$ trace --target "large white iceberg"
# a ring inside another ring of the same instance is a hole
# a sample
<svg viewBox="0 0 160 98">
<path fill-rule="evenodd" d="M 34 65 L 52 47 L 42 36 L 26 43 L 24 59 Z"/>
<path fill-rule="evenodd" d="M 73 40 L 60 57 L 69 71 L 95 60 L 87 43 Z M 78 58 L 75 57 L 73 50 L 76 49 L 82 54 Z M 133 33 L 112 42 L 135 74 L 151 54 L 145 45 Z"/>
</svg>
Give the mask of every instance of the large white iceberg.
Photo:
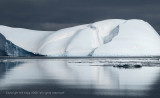
<svg viewBox="0 0 160 98">
<path fill-rule="evenodd" d="M 12 43 L 16 46 L 21 48 L 26 51 L 36 54 L 57 57 L 86 57 L 90 56 L 97 57 L 121 57 L 126 56 L 124 57 L 133 56 L 160 56 L 160 37 L 150 24 L 142 20 L 134 19 L 129 20 L 115 19 L 110 19 L 108 20 L 100 21 L 95 23 L 82 25 L 69 28 L 62 29 L 57 31 L 41 31 L 31 30 L 19 28 L 13 28 L 5 26 L 0 26 L 0 33 L 4 36 L 6 40 L 11 42 Z M 8 55 L 15 56 L 20 51 L 16 50 L 14 51 L 18 51 L 12 54 L 8 54 Z M 5 45 L 5 49 L 0 49 L 7 51 L 6 49 L 7 45 Z"/>
</svg>

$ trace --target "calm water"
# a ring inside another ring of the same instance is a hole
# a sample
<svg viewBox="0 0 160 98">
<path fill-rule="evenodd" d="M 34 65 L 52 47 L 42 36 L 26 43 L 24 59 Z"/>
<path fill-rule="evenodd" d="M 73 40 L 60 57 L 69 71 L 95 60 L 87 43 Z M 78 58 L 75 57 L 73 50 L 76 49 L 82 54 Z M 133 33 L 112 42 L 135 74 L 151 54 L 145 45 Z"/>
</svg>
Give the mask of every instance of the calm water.
<svg viewBox="0 0 160 98">
<path fill-rule="evenodd" d="M 69 98 L 80 98 L 84 97 L 89 98 L 87 97 L 99 98 L 103 97 L 114 98 L 160 98 L 160 62 L 158 58 L 101 58 L 67 59 L 4 59 L 0 58 L 0 98 L 7 97 L 23 97 L 38 98 L 42 97 Z M 135 67 L 128 68 L 124 68 L 112 67 L 115 65 L 122 65 L 124 64 L 135 65 L 136 63 L 143 66 L 140 68 L 133 68 Z"/>
</svg>

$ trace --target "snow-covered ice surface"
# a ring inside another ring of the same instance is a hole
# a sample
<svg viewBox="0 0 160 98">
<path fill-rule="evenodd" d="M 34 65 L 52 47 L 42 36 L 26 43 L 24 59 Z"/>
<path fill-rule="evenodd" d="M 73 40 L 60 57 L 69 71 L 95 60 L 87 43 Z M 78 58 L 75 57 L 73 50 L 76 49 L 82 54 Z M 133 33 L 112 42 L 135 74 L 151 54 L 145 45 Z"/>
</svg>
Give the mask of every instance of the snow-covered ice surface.
<svg viewBox="0 0 160 98">
<path fill-rule="evenodd" d="M 160 42 L 160 38 L 157 32 L 149 25 L 147 23 L 140 20 L 129 20 L 131 21 L 126 21 L 126 22 L 120 25 L 119 24 L 119 28 L 118 35 L 110 42 L 101 46 L 97 49 L 95 51 L 93 55 L 96 56 L 131 56 L 152 56 L 159 55 L 160 47 L 159 48 Z"/>
<path fill-rule="evenodd" d="M 8 53 L 9 50 L 10 52 L 10 48 L 7 48 L 7 45 L 0 45 L 0 46 L 4 46 L 6 47 L 0 50 L 0 54 L 2 54 L 1 50 L 2 51 L 5 51 L 7 55 L 14 56 L 27 56 L 22 54 L 26 53 L 27 52 L 20 53 L 18 52 L 26 51 L 30 53 L 48 56 L 57 57 L 118 57 L 145 56 L 149 57 L 150 56 L 160 56 L 160 38 L 158 34 L 153 28 L 151 25 L 146 22 L 142 20 L 134 19 L 129 20 L 115 19 L 108 19 L 110 20 L 106 20 L 93 23 L 63 29 L 56 31 L 42 31 L 30 30 L 19 28 L 13 28 L 5 26 L 0 26 L 0 32 L 4 37 L 3 39 L 1 36 L 0 40 L 5 39 L 10 42 L 19 49 L 15 50 L 17 52 L 12 52 Z M 0 44 L 4 44 L 5 43 L 0 43 Z"/>
</svg>

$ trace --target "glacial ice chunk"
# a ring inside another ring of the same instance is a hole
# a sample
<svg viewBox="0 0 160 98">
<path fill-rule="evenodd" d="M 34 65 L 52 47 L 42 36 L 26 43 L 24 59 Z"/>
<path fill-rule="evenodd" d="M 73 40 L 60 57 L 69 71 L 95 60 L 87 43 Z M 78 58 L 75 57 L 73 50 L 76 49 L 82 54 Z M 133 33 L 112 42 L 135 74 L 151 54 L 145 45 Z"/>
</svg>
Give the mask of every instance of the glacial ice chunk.
<svg viewBox="0 0 160 98">
<path fill-rule="evenodd" d="M 56 57 L 71 57 L 69 56 L 76 57 L 85 57 L 89 56 L 100 57 L 119 57 L 123 56 L 127 57 L 132 56 L 160 56 L 160 37 L 158 34 L 150 24 L 142 20 L 134 19 L 129 20 L 117 19 L 109 19 L 107 20 L 101 21 L 89 24 L 82 25 L 63 29 L 56 31 L 41 31 L 31 30 L 19 28 L 15 28 L 4 26 L 0 26 L 0 34 L 4 37 L 0 37 L 0 51 L 0 55 L 4 55 L 4 51 L 7 55 L 10 52 L 5 49 L 11 50 L 5 47 L 7 47 L 7 42 L 11 42 L 14 46 L 12 47 L 18 47 L 18 49 L 13 50 L 11 54 L 9 55 L 14 56 L 28 56 L 25 54 L 32 53 L 36 55 L 42 55 Z"/>
</svg>

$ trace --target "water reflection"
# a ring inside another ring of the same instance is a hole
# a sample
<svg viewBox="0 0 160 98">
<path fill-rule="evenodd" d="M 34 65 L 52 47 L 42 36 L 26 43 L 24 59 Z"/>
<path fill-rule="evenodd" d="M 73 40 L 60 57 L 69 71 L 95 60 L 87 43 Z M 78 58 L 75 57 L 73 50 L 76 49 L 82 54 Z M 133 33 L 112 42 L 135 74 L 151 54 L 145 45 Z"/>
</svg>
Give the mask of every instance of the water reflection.
<svg viewBox="0 0 160 98">
<path fill-rule="evenodd" d="M 141 68 L 133 69 L 121 69 L 112 67 L 110 62 L 100 61 L 95 60 L 91 61 L 91 60 L 83 62 L 82 60 L 64 59 L 31 59 L 15 60 L 9 59 L 11 60 L 2 60 L 0 63 L 0 90 L 19 90 L 30 89 L 30 90 L 34 89 L 49 90 L 62 89 L 68 93 L 70 94 L 74 93 L 75 94 L 86 94 L 103 95 L 108 96 L 106 95 L 119 96 L 149 96 L 149 92 L 151 92 L 160 76 L 159 74 L 160 72 L 160 67 L 151 67 L 145 66 Z M 113 64 L 117 63 L 115 60 Z M 107 66 L 102 66 L 102 65 L 106 65 Z"/>
</svg>

